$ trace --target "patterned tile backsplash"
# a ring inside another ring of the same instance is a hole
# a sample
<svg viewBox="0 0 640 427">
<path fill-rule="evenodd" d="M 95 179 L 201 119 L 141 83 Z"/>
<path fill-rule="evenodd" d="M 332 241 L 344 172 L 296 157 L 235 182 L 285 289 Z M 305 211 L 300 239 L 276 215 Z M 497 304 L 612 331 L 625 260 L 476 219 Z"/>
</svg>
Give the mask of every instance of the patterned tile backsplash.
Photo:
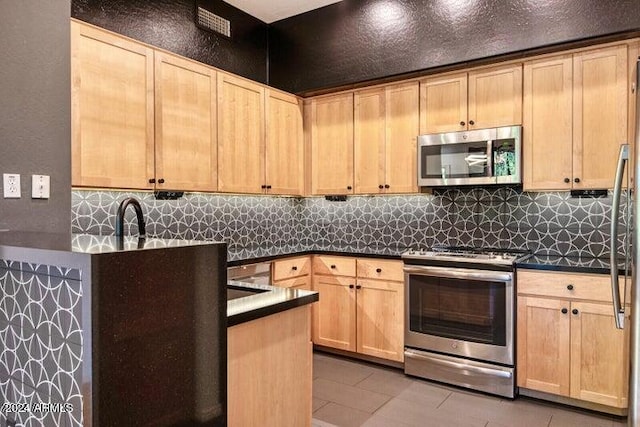
<svg viewBox="0 0 640 427">
<path fill-rule="evenodd" d="M 141 200 L 147 223 L 147 234 L 154 237 L 190 239 L 211 239 L 225 241 L 231 246 L 241 247 L 265 245 L 338 245 L 409 247 L 430 247 L 434 245 L 493 246 L 527 249 L 540 254 L 607 257 L 611 209 L 611 196 L 604 198 L 573 198 L 566 192 L 530 193 L 507 187 L 499 188 L 449 189 L 431 194 L 384 196 L 352 196 L 345 202 L 330 202 L 322 198 L 301 198 L 191 193 L 176 201 L 155 200 L 151 192 L 74 190 L 72 196 L 72 229 L 73 233 L 113 234 L 117 206 L 124 197 L 133 196 Z M 132 233 L 137 232 L 134 212 L 127 212 L 126 222 Z M 622 227 L 618 237 L 619 253 L 624 248 Z M 622 222 L 627 223 L 626 215 L 621 212 Z"/>
</svg>

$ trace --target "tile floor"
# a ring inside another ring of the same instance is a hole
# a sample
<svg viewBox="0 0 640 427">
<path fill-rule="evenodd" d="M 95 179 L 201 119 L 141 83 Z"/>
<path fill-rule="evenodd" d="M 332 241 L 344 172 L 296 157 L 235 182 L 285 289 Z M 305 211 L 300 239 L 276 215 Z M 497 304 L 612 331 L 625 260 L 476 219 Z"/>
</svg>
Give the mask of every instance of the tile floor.
<svg viewBox="0 0 640 427">
<path fill-rule="evenodd" d="M 626 420 L 522 397 L 513 401 L 436 384 L 427 381 L 405 376 L 403 371 L 322 353 L 314 353 L 313 413 L 313 427 L 350 427 L 355 426 L 378 427 L 407 427 L 411 426 L 446 427 L 503 427 L 507 426 L 530 427 L 626 427 Z"/>
</svg>

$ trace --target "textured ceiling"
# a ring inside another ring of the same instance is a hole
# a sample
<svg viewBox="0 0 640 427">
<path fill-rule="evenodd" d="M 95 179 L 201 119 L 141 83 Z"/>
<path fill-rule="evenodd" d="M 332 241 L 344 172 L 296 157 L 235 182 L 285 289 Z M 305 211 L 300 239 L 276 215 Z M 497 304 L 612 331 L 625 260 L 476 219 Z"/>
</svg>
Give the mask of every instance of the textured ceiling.
<svg viewBox="0 0 640 427">
<path fill-rule="evenodd" d="M 243 11 L 267 23 L 270 23 L 315 9 L 331 4 L 339 2 L 341 0 L 272 0 L 268 1 L 262 0 L 225 0 L 226 3 L 230 4 Z"/>
</svg>

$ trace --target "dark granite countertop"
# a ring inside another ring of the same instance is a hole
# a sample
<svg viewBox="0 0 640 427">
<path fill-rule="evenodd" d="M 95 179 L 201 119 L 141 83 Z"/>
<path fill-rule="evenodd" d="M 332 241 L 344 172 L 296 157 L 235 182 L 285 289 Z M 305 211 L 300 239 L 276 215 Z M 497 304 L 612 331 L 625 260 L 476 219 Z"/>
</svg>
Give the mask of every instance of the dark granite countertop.
<svg viewBox="0 0 640 427">
<path fill-rule="evenodd" d="M 516 263 L 516 268 L 525 269 L 548 270 L 581 273 L 610 274 L 610 262 L 608 258 L 577 257 L 573 257 L 550 255 L 533 255 L 521 260 Z M 619 273 L 624 275 L 625 271 L 624 259 L 619 259 L 618 264 Z"/>
<path fill-rule="evenodd" d="M 319 296 L 317 292 L 297 289 L 276 287 L 235 281 L 228 281 L 228 287 L 232 288 L 249 290 L 253 289 L 263 291 L 252 295 L 227 301 L 227 327 L 232 326 L 298 307 L 315 302 L 319 300 Z"/>
<path fill-rule="evenodd" d="M 230 245 L 228 247 L 228 265 L 232 266 L 267 261 L 282 257 L 291 256 L 300 256 L 312 254 L 321 254 L 343 256 L 359 256 L 374 257 L 392 259 L 400 259 L 401 254 L 411 248 L 404 247 L 390 246 L 379 245 L 381 246 L 347 245 L 307 245 L 300 244 L 296 245 L 273 246 L 263 245 L 249 246 L 251 247 Z"/>
</svg>

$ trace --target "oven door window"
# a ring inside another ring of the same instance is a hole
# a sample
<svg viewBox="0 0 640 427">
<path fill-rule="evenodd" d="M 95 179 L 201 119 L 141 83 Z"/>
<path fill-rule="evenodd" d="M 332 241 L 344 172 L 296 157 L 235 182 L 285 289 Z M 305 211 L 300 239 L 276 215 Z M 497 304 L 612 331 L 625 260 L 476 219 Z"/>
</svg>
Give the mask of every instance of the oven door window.
<svg viewBox="0 0 640 427">
<path fill-rule="evenodd" d="M 409 285 L 409 324 L 410 330 L 418 333 L 465 341 L 504 346 L 506 342 L 506 286 L 504 282 L 495 282 L 467 279 L 460 279 L 442 278 L 419 275 L 411 275 Z"/>
</svg>

